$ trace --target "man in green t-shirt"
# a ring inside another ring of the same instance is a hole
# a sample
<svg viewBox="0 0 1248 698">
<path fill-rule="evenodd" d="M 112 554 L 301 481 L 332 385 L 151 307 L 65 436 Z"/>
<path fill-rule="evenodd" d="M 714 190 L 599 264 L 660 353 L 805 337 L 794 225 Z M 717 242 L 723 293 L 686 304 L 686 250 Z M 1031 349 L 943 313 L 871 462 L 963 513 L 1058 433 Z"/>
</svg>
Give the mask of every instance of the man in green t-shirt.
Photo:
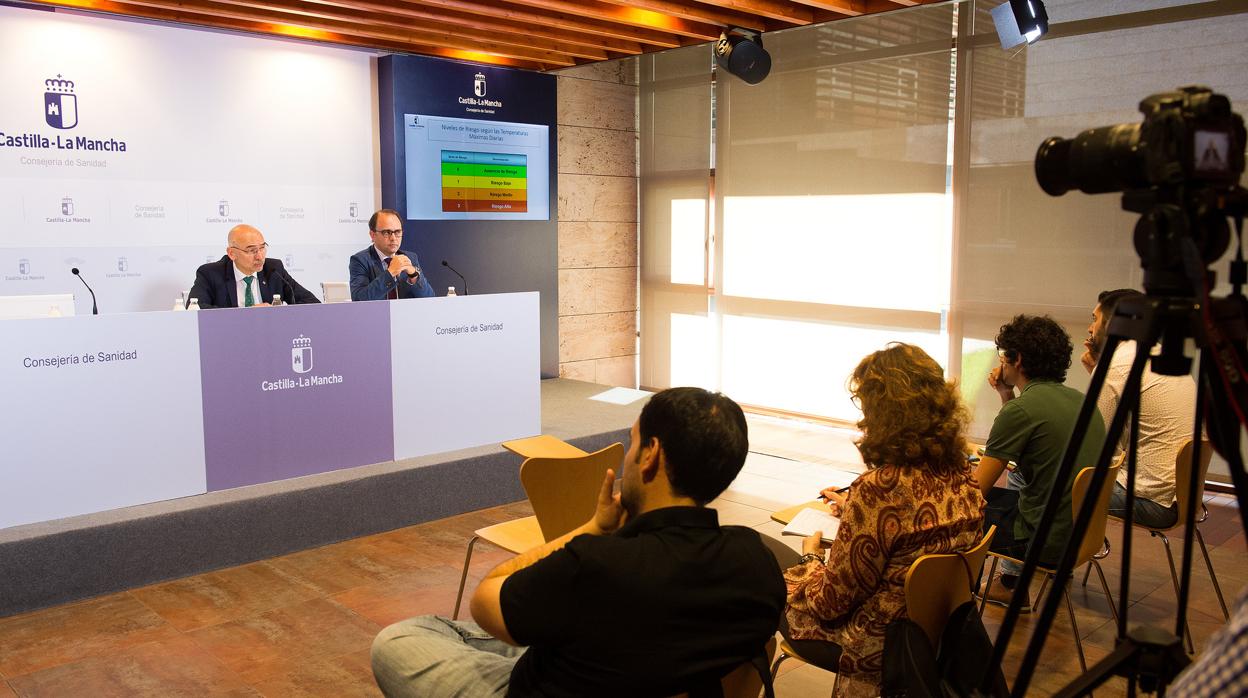
<svg viewBox="0 0 1248 698">
<path fill-rule="evenodd" d="M 1018 315 L 1001 328 L 995 340 L 1001 364 L 990 372 L 988 382 L 1001 396 L 1003 406 L 993 424 L 976 476 L 987 501 L 983 526 L 998 526 L 990 550 L 1019 559 L 1024 558 L 1049 497 L 1064 452 L 1085 395 L 1063 384 L 1072 358 L 1072 344 L 1067 332 L 1050 317 Z M 1094 465 L 1105 436 L 1104 422 L 1098 414 L 1091 420 L 1069 478 L 1057 485 L 1063 493 L 1049 536 L 1043 541 L 1042 564 L 1055 566 L 1067 542 L 1072 538 L 1071 488 L 1079 468 Z M 994 579 L 988 602 L 1008 606 L 1020 566 L 1002 560 L 998 579 Z M 994 487 L 1010 461 L 1017 464 L 1004 488 Z"/>
</svg>

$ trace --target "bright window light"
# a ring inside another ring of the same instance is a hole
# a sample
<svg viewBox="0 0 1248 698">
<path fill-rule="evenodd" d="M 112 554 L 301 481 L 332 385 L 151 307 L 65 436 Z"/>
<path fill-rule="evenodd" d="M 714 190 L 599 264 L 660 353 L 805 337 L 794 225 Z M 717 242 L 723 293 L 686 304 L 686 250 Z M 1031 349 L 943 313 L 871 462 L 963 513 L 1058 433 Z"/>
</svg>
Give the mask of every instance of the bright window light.
<svg viewBox="0 0 1248 698">
<path fill-rule="evenodd" d="M 676 199 L 671 202 L 671 283 L 704 285 L 705 273 L 705 255 L 706 201 L 702 199 Z"/>
<path fill-rule="evenodd" d="M 894 341 L 919 345 L 944 367 L 947 363 L 948 349 L 947 335 L 932 332 L 726 315 L 723 319 L 722 361 L 723 391 L 741 403 L 784 407 L 793 411 L 850 421 L 860 420 L 860 413 L 850 402 L 845 382 L 862 358 Z"/>
<path fill-rule="evenodd" d="M 724 291 L 725 295 L 851 306 L 939 312 L 949 304 L 951 256 L 951 197 L 943 193 L 903 193 L 866 195 L 812 196 L 726 197 L 724 204 Z"/>
</svg>

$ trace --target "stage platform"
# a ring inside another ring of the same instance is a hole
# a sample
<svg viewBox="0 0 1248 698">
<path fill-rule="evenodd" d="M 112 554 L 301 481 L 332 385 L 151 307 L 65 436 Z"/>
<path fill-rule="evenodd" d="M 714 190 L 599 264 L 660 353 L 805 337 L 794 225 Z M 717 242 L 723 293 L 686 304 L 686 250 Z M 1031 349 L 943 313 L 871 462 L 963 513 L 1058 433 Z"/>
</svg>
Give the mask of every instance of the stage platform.
<svg viewBox="0 0 1248 698">
<path fill-rule="evenodd" d="M 524 499 L 518 475 L 520 458 L 496 444 L 384 463 L 0 530 L 0 617 L 261 559 Z M 565 379 L 548 379 L 541 384 L 542 433 L 554 435 L 590 452 L 618 441 L 627 445 L 629 430 L 645 401 L 642 392 L 625 391 L 624 398 L 637 397 L 625 405 L 589 399 L 611 389 L 605 386 Z"/>
</svg>

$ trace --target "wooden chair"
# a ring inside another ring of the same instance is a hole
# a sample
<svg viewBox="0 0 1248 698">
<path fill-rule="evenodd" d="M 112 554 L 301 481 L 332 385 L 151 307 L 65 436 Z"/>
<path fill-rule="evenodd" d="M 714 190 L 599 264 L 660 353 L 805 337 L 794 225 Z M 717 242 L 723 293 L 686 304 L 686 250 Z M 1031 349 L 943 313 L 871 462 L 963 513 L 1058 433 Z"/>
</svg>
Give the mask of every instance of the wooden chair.
<svg viewBox="0 0 1248 698">
<path fill-rule="evenodd" d="M 939 647 L 941 637 L 948 619 L 957 607 L 972 599 L 972 588 L 975 586 L 997 527 L 992 525 L 975 547 L 967 552 L 923 555 L 912 564 L 907 573 L 904 585 L 907 616 L 925 631 L 934 649 Z"/>
<path fill-rule="evenodd" d="M 1109 469 L 1108 475 L 1090 522 L 1082 537 L 1074 569 L 1086 563 L 1095 566 L 1112 614 L 1117 622 L 1117 610 L 1096 556 L 1101 549 L 1105 538 L 1110 493 L 1122 461 L 1121 456 Z M 1072 521 L 1077 514 L 1087 493 L 1095 469 L 1089 467 L 1081 470 L 1076 477 L 1072 490 Z M 1072 604 L 1069 595 L 1068 580 L 1062 580 L 1061 584 L 1074 636 L 1082 671 L 1087 671 L 1086 659 L 1084 654 Z M 990 550 L 987 554 L 993 558 L 979 611 L 982 615 L 999 558 L 1009 560 L 1021 565 L 1023 561 Z M 1050 582 L 1054 582 L 1054 592 L 1057 586 L 1056 569 L 1037 565 L 1037 570 L 1046 576 L 1036 600 L 1042 599 Z M 1014 593 L 1029 593 L 1026 589 L 1019 587 Z"/>
<path fill-rule="evenodd" d="M 972 598 L 971 588 L 978 577 L 995 531 L 994 525 L 975 547 L 963 553 L 934 554 L 921 556 L 909 568 L 904 585 L 908 616 L 924 629 L 932 643 L 933 648 L 937 647 L 947 619 L 956 607 Z M 779 653 L 771 667 L 773 680 L 780 663 L 793 657 L 838 675 L 833 688 L 834 695 L 839 681 L 839 666 L 830 662 L 804 656 L 799 653 L 785 640 L 780 639 Z M 781 542 L 764 535 L 764 540 L 783 570 L 797 564 L 801 556 Z"/>
<path fill-rule="evenodd" d="M 587 453 L 553 437 L 543 436 L 503 444 L 506 448 L 527 457 L 520 467 L 520 480 L 534 511 L 533 516 L 497 524 L 476 530 L 468 545 L 452 618 L 458 617 L 474 546 L 479 539 L 517 554 L 559 537 L 589 520 L 596 508 L 597 495 L 607 468 L 619 468 L 624 454 L 624 445 L 617 443 L 593 453 Z"/>
<path fill-rule="evenodd" d="M 1166 553 L 1173 585 L 1177 596 L 1179 588 L 1179 584 L 1170 544 L 1165 532 L 1181 527 L 1186 520 L 1188 496 L 1190 492 L 1190 480 L 1192 453 L 1195 441 L 1190 439 L 1181 446 L 1176 455 L 1176 490 L 1178 505 L 1178 518 L 1174 525 L 1164 528 L 1153 528 L 1134 521 L 1132 525 L 1147 529 L 1152 537 L 1161 539 Z M 1195 536 L 1202 552 L 1211 581 L 1225 618 L 1229 621 L 1229 613 L 1205 544 L 1198 525 L 1208 519 L 1208 511 L 1203 502 L 1204 482 L 1213 452 L 1211 443 L 1207 441 L 1200 441 L 1200 468 L 1196 501 L 1200 502 L 1202 513 L 1196 520 Z M 1195 651 L 1189 628 L 1184 630 L 1189 654 Z M 1110 516 L 1120 521 L 1120 517 Z M 1088 576 L 1085 574 L 1084 585 Z"/>
</svg>

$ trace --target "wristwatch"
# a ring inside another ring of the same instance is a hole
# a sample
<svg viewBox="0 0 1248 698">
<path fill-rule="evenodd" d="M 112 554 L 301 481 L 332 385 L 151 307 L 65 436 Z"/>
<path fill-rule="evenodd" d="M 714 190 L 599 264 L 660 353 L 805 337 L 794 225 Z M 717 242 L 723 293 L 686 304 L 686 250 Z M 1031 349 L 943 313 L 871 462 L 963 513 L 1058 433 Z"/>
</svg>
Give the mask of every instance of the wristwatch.
<svg viewBox="0 0 1248 698">
<path fill-rule="evenodd" d="M 799 564 L 805 564 L 812 561 L 824 562 L 824 559 L 822 555 L 818 553 L 806 553 L 799 559 Z"/>
</svg>

